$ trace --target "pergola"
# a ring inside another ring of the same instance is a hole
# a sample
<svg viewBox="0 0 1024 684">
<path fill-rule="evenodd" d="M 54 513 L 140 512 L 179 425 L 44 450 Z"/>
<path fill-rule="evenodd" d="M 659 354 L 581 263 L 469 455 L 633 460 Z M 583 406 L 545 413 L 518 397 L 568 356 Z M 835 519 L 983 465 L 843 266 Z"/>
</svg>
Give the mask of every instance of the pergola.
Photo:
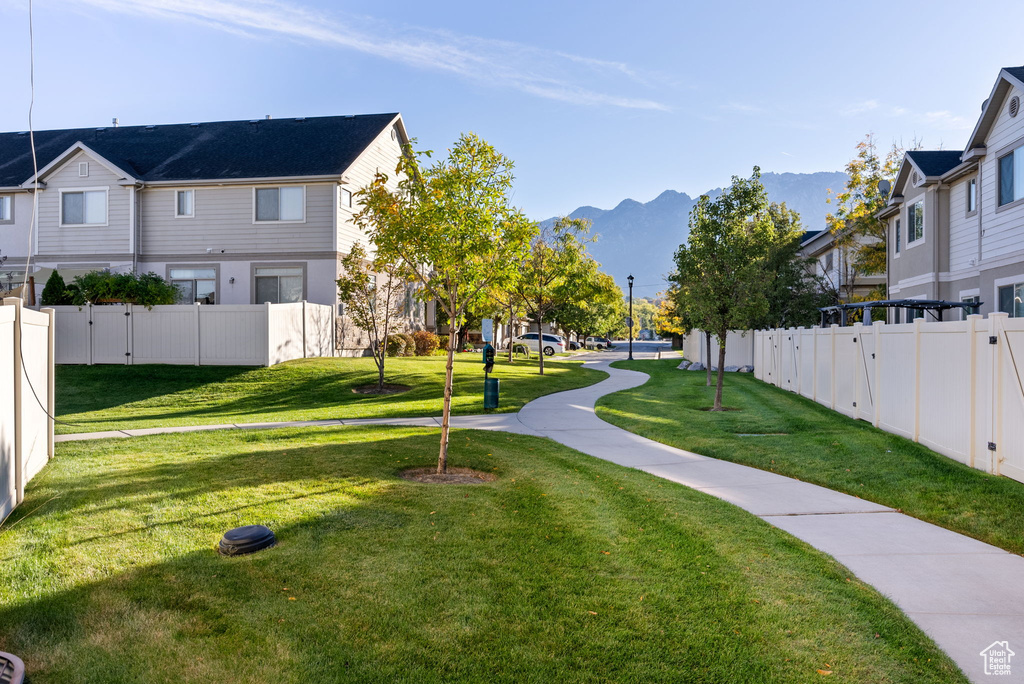
<svg viewBox="0 0 1024 684">
<path fill-rule="evenodd" d="M 940 300 L 902 299 L 880 300 L 842 304 L 819 308 L 822 327 L 826 327 L 836 321 L 842 326 L 847 326 L 847 312 L 853 310 L 864 310 L 863 320 L 865 325 L 871 325 L 871 310 L 875 308 L 910 308 L 930 312 L 935 320 L 942 321 L 944 312 L 951 309 L 973 310 L 980 306 L 983 302 L 959 302 Z"/>
</svg>

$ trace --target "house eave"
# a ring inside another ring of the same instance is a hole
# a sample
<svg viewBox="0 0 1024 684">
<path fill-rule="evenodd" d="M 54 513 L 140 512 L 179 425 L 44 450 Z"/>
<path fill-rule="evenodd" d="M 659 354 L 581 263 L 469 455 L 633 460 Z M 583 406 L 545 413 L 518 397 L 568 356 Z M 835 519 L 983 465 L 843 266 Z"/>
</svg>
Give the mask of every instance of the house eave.
<svg viewBox="0 0 1024 684">
<path fill-rule="evenodd" d="M 327 175 L 254 177 L 234 179 L 215 178 L 207 179 L 190 179 L 147 181 L 143 181 L 144 186 L 148 188 L 159 187 L 203 186 L 224 186 L 255 185 L 281 183 L 335 183 L 344 184 L 342 174 L 331 174 Z"/>
</svg>

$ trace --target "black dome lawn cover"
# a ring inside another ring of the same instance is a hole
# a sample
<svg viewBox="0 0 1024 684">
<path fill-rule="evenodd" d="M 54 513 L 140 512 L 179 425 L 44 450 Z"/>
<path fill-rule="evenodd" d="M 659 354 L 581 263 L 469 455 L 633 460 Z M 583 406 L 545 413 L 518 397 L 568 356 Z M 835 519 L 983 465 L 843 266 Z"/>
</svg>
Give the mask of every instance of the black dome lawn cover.
<svg viewBox="0 0 1024 684">
<path fill-rule="evenodd" d="M 230 530 L 225 533 L 219 544 L 219 552 L 224 555 L 231 556 L 248 554 L 276 545 L 276 538 L 274 534 L 268 527 L 261 525 L 249 525 Z"/>
</svg>

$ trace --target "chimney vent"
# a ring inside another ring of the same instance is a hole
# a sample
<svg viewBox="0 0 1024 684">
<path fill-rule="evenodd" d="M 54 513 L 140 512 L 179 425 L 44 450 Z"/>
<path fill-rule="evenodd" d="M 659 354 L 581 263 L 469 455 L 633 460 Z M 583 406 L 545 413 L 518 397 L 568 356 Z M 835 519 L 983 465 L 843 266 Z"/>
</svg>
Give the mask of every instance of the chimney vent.
<svg viewBox="0 0 1024 684">
<path fill-rule="evenodd" d="M 117 128 L 119 124 L 118 118 L 116 117 L 115 116 L 112 120 L 112 124 L 114 128 Z"/>
</svg>

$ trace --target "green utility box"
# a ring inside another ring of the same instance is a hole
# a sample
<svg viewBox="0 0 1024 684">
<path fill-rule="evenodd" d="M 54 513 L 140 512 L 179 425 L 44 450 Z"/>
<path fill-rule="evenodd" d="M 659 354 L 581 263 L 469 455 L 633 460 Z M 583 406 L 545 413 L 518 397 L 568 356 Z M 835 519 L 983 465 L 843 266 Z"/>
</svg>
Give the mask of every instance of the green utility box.
<svg viewBox="0 0 1024 684">
<path fill-rule="evenodd" d="M 499 379 L 495 378 L 485 378 L 484 397 L 484 409 L 494 409 L 498 407 L 499 399 Z"/>
</svg>

